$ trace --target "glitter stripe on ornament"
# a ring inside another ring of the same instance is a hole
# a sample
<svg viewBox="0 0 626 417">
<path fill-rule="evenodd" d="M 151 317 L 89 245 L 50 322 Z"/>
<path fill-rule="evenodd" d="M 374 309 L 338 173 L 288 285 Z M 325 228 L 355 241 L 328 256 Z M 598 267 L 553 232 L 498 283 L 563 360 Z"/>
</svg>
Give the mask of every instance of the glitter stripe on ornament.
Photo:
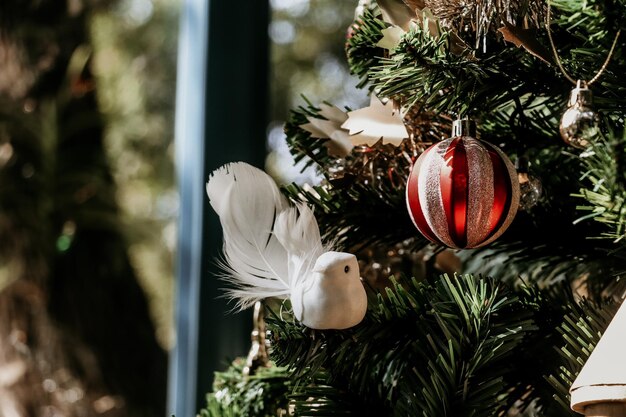
<svg viewBox="0 0 626 417">
<path fill-rule="evenodd" d="M 486 245 L 491 243 L 501 236 L 513 222 L 519 206 L 520 190 L 518 179 L 517 172 L 514 166 L 508 158 L 499 148 L 487 143 L 483 144 L 489 149 L 492 160 L 498 160 L 501 168 L 503 164 L 502 174 L 498 175 L 505 184 L 505 190 L 501 190 L 500 195 L 505 194 L 507 198 L 501 215 L 499 224 L 492 228 L 493 232 L 480 246 Z M 495 154 L 499 155 L 498 159 Z"/>
<path fill-rule="evenodd" d="M 464 142 L 467 149 L 469 172 L 468 185 L 468 206 L 467 247 L 475 247 L 481 244 L 489 235 L 491 229 L 485 228 L 485 224 L 489 224 L 495 194 L 493 184 L 496 177 L 489 153 L 482 143 L 471 138 L 473 140 L 465 140 Z"/>
<path fill-rule="evenodd" d="M 451 140 L 446 140 L 436 145 L 435 152 L 428 153 L 425 157 L 418 178 L 418 195 L 424 211 L 426 221 L 439 242 L 451 247 L 457 247 L 451 235 L 449 226 L 448 217 L 445 208 L 450 199 L 443 200 L 440 171 L 445 163 L 445 155 L 449 147 Z"/>
<path fill-rule="evenodd" d="M 419 197 L 418 188 L 418 174 L 424 158 L 419 158 L 415 163 L 407 182 L 406 194 L 407 208 L 411 219 L 422 235 L 432 242 L 436 243 L 440 243 L 439 241 L 430 228 L 424 216 Z M 422 155 L 433 151 L 436 147 L 429 147 Z"/>
</svg>

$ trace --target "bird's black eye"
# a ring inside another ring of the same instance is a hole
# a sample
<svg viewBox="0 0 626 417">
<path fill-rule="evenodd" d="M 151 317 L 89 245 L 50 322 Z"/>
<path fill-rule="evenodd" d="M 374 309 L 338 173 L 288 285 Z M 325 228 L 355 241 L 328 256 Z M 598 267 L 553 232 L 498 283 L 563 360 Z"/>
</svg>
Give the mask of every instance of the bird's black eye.
<svg viewBox="0 0 626 417">
<path fill-rule="evenodd" d="M 344 272 L 347 273 L 350 271 L 350 268 L 347 264 L 344 269 Z"/>
</svg>

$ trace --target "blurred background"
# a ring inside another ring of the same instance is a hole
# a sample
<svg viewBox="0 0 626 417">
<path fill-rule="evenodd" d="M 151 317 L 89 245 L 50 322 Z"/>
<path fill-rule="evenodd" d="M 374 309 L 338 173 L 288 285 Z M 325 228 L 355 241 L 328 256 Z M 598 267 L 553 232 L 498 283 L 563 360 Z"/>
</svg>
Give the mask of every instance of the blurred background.
<svg viewBox="0 0 626 417">
<path fill-rule="evenodd" d="M 358 80 L 349 74 L 344 51 L 346 32 L 354 17 L 355 8 L 358 3 L 354 0 L 270 0 L 271 18 L 268 31 L 271 44 L 270 89 L 270 120 L 267 131 L 268 154 L 267 169 L 282 182 L 314 182 L 318 179 L 316 173 L 308 170 L 301 174 L 302 167 L 293 164 L 286 145 L 283 127 L 290 110 L 306 103 L 303 96 L 315 105 L 325 101 L 340 107 L 361 108 L 368 100 L 365 90 L 356 90 Z"/>
<path fill-rule="evenodd" d="M 3 0 L 0 11 L 0 416 L 153 416 L 166 414 L 167 356 L 176 343 L 175 306 L 175 267 L 177 251 L 177 228 L 181 204 L 176 182 L 174 134 L 179 25 L 183 0 Z M 266 102 L 256 104 L 267 129 L 251 140 L 265 142 L 267 170 L 281 181 L 315 182 L 318 173 L 294 167 L 284 142 L 282 127 L 290 109 L 306 103 L 301 94 L 313 103 L 328 101 L 340 107 L 360 107 L 367 99 L 347 70 L 344 53 L 345 32 L 354 17 L 355 0 L 270 0 L 268 19 L 257 36 L 270 42 L 268 74 L 255 81 L 268 85 Z M 243 2 L 238 15 L 221 16 L 227 31 L 237 31 L 237 25 L 250 12 Z M 210 384 L 215 366 L 184 370 L 198 375 L 202 388 Z M 245 354 L 247 340 L 230 355 Z M 202 279 L 208 285 L 217 286 L 210 274 Z M 234 357 L 218 357 L 213 361 L 225 364 Z M 228 72 L 229 60 L 218 63 Z M 200 303 L 214 303 L 214 299 L 202 299 Z M 195 325 L 202 327 L 201 315 Z"/>
</svg>

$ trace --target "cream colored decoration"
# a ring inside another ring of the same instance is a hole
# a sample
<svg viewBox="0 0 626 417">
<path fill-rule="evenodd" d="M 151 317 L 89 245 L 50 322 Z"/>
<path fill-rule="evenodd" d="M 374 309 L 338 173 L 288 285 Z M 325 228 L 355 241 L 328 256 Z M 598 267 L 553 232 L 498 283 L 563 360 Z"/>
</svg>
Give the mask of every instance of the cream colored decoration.
<svg viewBox="0 0 626 417">
<path fill-rule="evenodd" d="M 441 35 L 441 30 L 438 18 L 434 15 L 430 9 L 426 8 L 421 11 L 421 16 L 422 20 L 421 23 L 422 28 L 426 29 L 427 27 L 429 33 L 432 37 L 437 38 Z"/>
<path fill-rule="evenodd" d="M 349 136 L 349 132 L 340 126 L 349 118 L 345 112 L 334 106 L 323 104 L 319 105 L 321 110 L 319 114 L 326 119 L 322 119 L 310 116 L 306 119 L 310 122 L 299 127 L 310 133 L 313 138 L 326 139 L 331 139 L 324 144 L 328 150 L 329 154 L 339 157 L 343 157 L 349 154 L 353 146 Z"/>
<path fill-rule="evenodd" d="M 372 94 L 371 99 L 370 106 L 350 112 L 348 114 L 348 120 L 343 123 L 342 128 L 349 130 L 351 142 L 355 145 L 365 145 L 372 146 L 382 138 L 384 143 L 388 143 L 398 146 L 402 140 L 409 137 L 401 112 L 394 108 L 393 104 L 390 100 L 385 104 Z"/>
<path fill-rule="evenodd" d="M 623 356 L 626 351 L 626 303 L 623 303 L 590 356 L 570 389 L 572 410 L 587 416 L 604 417 L 626 417 L 626 361 Z"/>
<path fill-rule="evenodd" d="M 439 37 L 441 32 L 438 19 L 433 15 L 429 8 L 425 8 L 425 9 L 417 11 L 412 20 L 403 27 L 393 24 L 389 27 L 382 30 L 383 38 L 375 45 L 377 46 L 392 51 L 398 46 L 403 36 L 410 30 L 421 25 L 422 28 L 427 28 L 431 36 L 435 38 Z M 421 20 L 416 19 L 420 16 Z"/>
<path fill-rule="evenodd" d="M 416 17 L 416 10 L 407 5 L 401 0 L 377 0 L 384 21 L 400 27 L 408 31 L 410 23 Z"/>
<path fill-rule="evenodd" d="M 378 47 L 389 50 L 394 50 L 399 44 L 403 36 L 406 32 L 402 28 L 398 26 L 393 25 L 382 30 L 383 38 L 375 45 Z"/>
</svg>

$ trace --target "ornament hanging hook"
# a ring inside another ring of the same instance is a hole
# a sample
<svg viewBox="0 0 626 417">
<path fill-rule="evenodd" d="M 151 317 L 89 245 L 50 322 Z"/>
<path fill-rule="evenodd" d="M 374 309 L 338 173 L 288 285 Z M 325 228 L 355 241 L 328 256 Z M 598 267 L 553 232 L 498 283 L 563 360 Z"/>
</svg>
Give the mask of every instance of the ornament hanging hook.
<svg viewBox="0 0 626 417">
<path fill-rule="evenodd" d="M 547 33 L 554 57 L 558 67 L 564 76 L 573 84 L 580 88 L 579 83 L 584 83 L 585 88 L 596 82 L 606 69 L 613 55 L 619 38 L 621 33 L 621 29 L 618 30 L 613 41 L 612 45 L 604 62 L 597 72 L 588 82 L 580 80 L 574 79 L 564 68 L 555 45 L 550 28 L 551 24 L 551 1 L 547 0 L 546 27 Z"/>
</svg>

